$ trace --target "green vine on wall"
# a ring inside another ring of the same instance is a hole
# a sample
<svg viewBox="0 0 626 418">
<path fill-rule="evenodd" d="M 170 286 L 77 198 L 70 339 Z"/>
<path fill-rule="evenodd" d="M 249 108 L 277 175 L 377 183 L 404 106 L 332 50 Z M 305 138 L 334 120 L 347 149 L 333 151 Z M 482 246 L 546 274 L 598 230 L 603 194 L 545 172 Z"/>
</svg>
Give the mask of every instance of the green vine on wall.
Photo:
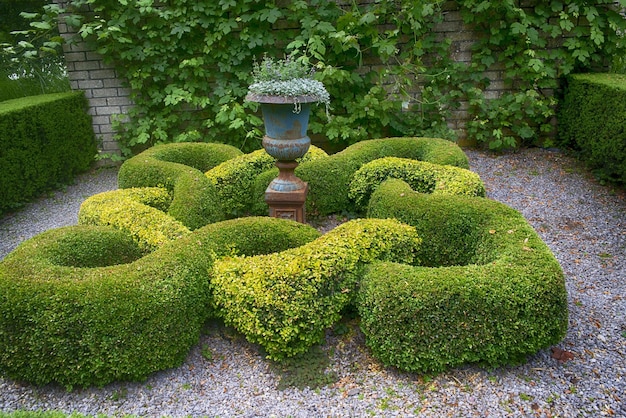
<svg viewBox="0 0 626 418">
<path fill-rule="evenodd" d="M 531 143 L 552 132 L 556 101 L 554 94 L 559 87 L 559 79 L 569 73 L 599 69 L 606 70 L 612 56 L 624 56 L 626 18 L 618 12 L 626 7 L 626 1 L 601 0 L 597 1 L 567 0 L 539 1 L 531 8 L 521 6 L 528 2 L 508 0 L 496 1 L 461 0 L 464 22 L 475 26 L 481 32 L 489 35 L 482 38 L 474 46 L 471 71 L 481 72 L 495 68 L 503 72 L 505 80 L 509 80 L 513 92 L 491 100 L 476 95 L 471 104 L 471 110 L 475 117 L 468 125 L 468 134 L 495 149 L 515 146 L 518 142 Z"/>
<path fill-rule="evenodd" d="M 618 7 L 626 8 L 626 0 L 563 0 L 537 1 L 535 6 L 525 6 L 526 0 L 478 0 L 440 1 L 380 0 L 366 4 L 328 0 L 289 1 L 273 0 L 73 0 L 70 16 L 82 38 L 96 43 L 99 52 L 112 61 L 131 86 L 136 107 L 120 125 L 119 142 L 124 153 L 160 142 L 199 141 L 226 142 L 247 150 L 260 147 L 262 123 L 254 103 L 244 102 L 254 60 L 266 54 L 278 57 L 293 51 L 317 68 L 316 77 L 325 84 L 331 95 L 332 119 L 329 123 L 318 108 L 309 131 L 342 145 L 385 135 L 452 136 L 445 120 L 463 101 L 469 104 L 470 121 L 467 126 L 468 137 L 498 149 L 533 143 L 554 130 L 555 94 L 561 75 L 604 65 L 612 55 L 624 55 L 626 22 Z M 434 32 L 452 2 L 457 4 L 467 25 L 476 29 L 479 35 L 473 47 L 471 63 L 454 62 L 450 52 L 451 41 Z M 485 93 L 490 83 L 487 72 L 501 72 L 511 91 L 494 98 Z"/>
</svg>

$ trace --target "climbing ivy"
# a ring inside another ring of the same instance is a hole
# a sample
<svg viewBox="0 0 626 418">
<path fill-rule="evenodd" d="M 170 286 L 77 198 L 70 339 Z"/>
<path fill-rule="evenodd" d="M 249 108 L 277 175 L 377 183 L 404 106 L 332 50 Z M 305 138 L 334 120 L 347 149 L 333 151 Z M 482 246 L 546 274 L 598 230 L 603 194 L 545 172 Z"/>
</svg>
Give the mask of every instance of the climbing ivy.
<svg viewBox="0 0 626 418">
<path fill-rule="evenodd" d="M 125 154 L 154 143 L 198 140 L 226 142 L 247 150 L 259 148 L 262 124 L 256 104 L 244 101 L 253 63 L 265 54 L 278 57 L 291 52 L 317 68 L 316 77 L 325 84 L 332 97 L 332 118 L 329 123 L 320 107 L 312 119 L 310 132 L 342 145 L 382 135 L 425 135 L 453 137 L 445 118 L 463 102 L 469 103 L 471 119 L 466 127 L 471 138 L 497 149 L 532 143 L 551 133 L 558 77 L 576 71 L 603 66 L 612 55 L 624 53 L 625 18 L 617 12 L 626 5 L 626 0 L 565 0 L 537 1 L 534 7 L 521 6 L 528 1 L 506 0 L 457 0 L 465 23 L 476 30 L 479 35 L 473 47 L 471 63 L 458 63 L 450 58 L 451 39 L 444 39 L 432 29 L 442 21 L 450 1 L 379 0 L 358 5 L 356 1 L 310 0 L 283 1 L 277 0 L 74 0 L 67 20 L 75 24 L 82 39 L 95 42 L 97 48 L 128 79 L 136 106 L 120 124 L 119 142 Z M 501 71 L 512 92 L 495 97 L 484 94 L 491 80 L 485 74 Z"/>
<path fill-rule="evenodd" d="M 479 39 L 474 46 L 470 70 L 478 73 L 489 70 L 501 71 L 513 92 L 489 100 L 476 94 L 471 103 L 471 112 L 476 116 L 468 125 L 468 134 L 481 142 L 488 142 L 491 148 L 513 147 L 520 143 L 531 143 L 552 132 L 556 101 L 555 94 L 561 77 L 570 73 L 606 68 L 612 56 L 624 56 L 626 20 L 618 11 L 626 9 L 626 1 L 600 0 L 564 0 L 536 1 L 534 7 L 521 7 L 528 2 L 508 0 L 496 1 L 460 0 L 461 8 L 465 22 L 474 26 L 481 32 L 489 35 Z"/>
</svg>

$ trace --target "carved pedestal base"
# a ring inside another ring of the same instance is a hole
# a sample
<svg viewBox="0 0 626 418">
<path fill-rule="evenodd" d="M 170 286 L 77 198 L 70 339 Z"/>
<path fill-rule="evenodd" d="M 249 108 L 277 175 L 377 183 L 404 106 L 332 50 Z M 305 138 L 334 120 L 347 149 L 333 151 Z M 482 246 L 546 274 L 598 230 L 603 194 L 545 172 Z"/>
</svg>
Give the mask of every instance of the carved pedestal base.
<svg viewBox="0 0 626 418">
<path fill-rule="evenodd" d="M 269 216 L 278 218 L 289 219 L 302 223 L 306 223 L 305 207 L 305 203 L 308 190 L 308 184 L 304 183 L 305 187 L 298 190 L 287 192 L 281 192 L 272 190 L 268 188 L 265 194 L 265 201 L 269 207 Z"/>
</svg>

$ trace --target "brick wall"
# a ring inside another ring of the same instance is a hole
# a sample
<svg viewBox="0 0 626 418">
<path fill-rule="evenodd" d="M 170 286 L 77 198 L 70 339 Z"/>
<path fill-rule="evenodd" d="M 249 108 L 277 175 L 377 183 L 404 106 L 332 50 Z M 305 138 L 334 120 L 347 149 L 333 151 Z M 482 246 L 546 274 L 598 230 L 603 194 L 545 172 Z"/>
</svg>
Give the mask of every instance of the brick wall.
<svg viewBox="0 0 626 418">
<path fill-rule="evenodd" d="M 74 44 L 64 43 L 64 53 L 68 75 L 72 89 L 84 91 L 90 107 L 89 112 L 92 116 L 94 132 L 99 141 L 99 150 L 101 154 L 119 154 L 119 146 L 113 138 L 114 132 L 112 125 L 113 119 L 124 115 L 132 104 L 130 97 L 130 90 L 125 86 L 126 82 L 118 76 L 114 67 L 110 64 L 106 64 L 102 56 L 94 51 L 92 46 L 84 42 Z M 59 34 L 67 40 L 76 34 L 64 23 L 61 15 L 59 23 Z M 66 6 L 67 0 L 53 0 L 62 7 Z"/>
<path fill-rule="evenodd" d="M 469 63 L 472 57 L 471 48 L 477 35 L 463 21 L 457 2 L 453 1 L 448 1 L 443 5 L 444 15 L 444 21 L 436 25 L 434 30 L 439 38 L 451 40 L 450 50 L 452 59 L 457 62 Z M 447 120 L 448 127 L 456 132 L 459 144 L 464 145 L 469 143 L 467 137 L 465 128 L 469 117 L 469 103 L 464 101 L 459 104 L 459 108 L 451 110 L 450 115 Z M 500 72 L 492 71 L 485 75 L 490 78 L 491 82 L 490 86 L 485 91 L 485 97 L 497 97 L 500 93 L 499 89 L 503 87 L 504 81 Z"/>
</svg>

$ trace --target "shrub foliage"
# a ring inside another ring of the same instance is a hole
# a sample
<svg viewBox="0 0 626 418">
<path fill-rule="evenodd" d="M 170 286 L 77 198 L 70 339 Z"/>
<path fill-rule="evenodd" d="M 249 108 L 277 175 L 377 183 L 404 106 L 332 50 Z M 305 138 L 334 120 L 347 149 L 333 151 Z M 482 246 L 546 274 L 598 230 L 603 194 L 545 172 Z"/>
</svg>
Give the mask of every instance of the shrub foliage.
<svg viewBox="0 0 626 418">
<path fill-rule="evenodd" d="M 312 227 L 272 218 L 247 218 L 223 223 L 212 224 L 134 261 L 126 253 L 138 255 L 138 248 L 127 235 L 107 227 L 83 226 L 66 227 L 48 231 L 25 242 L 0 263 L 0 372 L 9 377 L 41 385 L 56 382 L 68 388 L 106 384 L 116 380 L 142 380 L 155 371 L 177 366 L 183 362 L 189 350 L 198 340 L 203 323 L 212 312 L 209 291 L 209 271 L 216 257 L 237 253 L 255 255 L 265 251 L 274 252 L 305 244 L 320 235 Z"/>
<path fill-rule="evenodd" d="M 578 74 L 569 77 L 564 99 L 560 109 L 559 120 L 559 139 L 561 144 L 579 151 L 580 158 L 587 163 L 600 179 L 617 183 L 626 184 L 626 116 L 626 75 L 608 74 Z"/>
<path fill-rule="evenodd" d="M 282 359 L 306 352 L 312 345 L 322 342 L 324 331 L 340 319 L 340 313 L 352 299 L 363 267 L 377 259 L 409 263 L 413 261 L 413 255 L 421 241 L 411 228 L 394 220 L 355 220 L 341 226 L 307 245 L 283 252 L 249 258 L 222 259 L 216 263 L 213 273 L 214 299 L 226 323 L 232 325 L 241 332 L 252 342 L 259 343 L 266 351 L 269 358 Z"/>
<path fill-rule="evenodd" d="M 385 180 L 391 178 L 398 178 L 407 182 L 413 190 L 423 193 L 477 196 L 485 196 L 485 188 L 478 175 L 468 170 L 457 167 L 439 165 L 421 161 L 392 157 L 388 157 L 372 161 L 362 166 L 354 175 L 350 184 L 349 197 L 354 200 L 356 207 L 362 209 L 368 204 L 372 192 Z"/>
<path fill-rule="evenodd" d="M 86 171 L 90 168 L 96 154 L 96 143 L 91 124 L 91 118 L 87 113 L 86 101 L 82 93 L 59 93 L 11 100 L 0 103 L 0 165 L 2 172 L 0 179 L 0 214 L 21 206 L 40 194 L 70 182 L 76 174 Z"/>
<path fill-rule="evenodd" d="M 223 144 L 191 143 L 189 144 L 166 144 L 148 149 L 139 155 L 126 161 L 120 169 L 118 176 L 118 183 L 120 188 L 142 187 L 165 187 L 173 196 L 172 201 L 168 209 L 168 213 L 189 228 L 193 229 L 225 219 L 217 189 L 206 177 L 203 172 L 241 154 L 239 150 L 231 146 Z"/>
<path fill-rule="evenodd" d="M 359 143 L 334 156 L 319 156 L 302 164 L 311 173 L 322 173 L 339 187 L 323 189 L 313 196 L 313 202 L 323 202 L 327 211 L 356 210 L 347 197 L 351 179 L 370 195 L 369 216 L 394 219 L 356 219 L 322 236 L 308 225 L 268 217 L 250 217 L 208 224 L 189 231 L 171 215 L 171 206 L 181 192 L 191 202 L 220 194 L 207 195 L 204 188 L 179 187 L 180 179 L 188 176 L 193 184 L 209 179 L 197 169 L 167 160 L 202 153 L 215 153 L 216 161 L 224 158 L 223 152 L 234 154 L 241 170 L 229 171 L 234 183 L 255 184 L 238 151 L 221 144 L 171 144 L 157 146 L 125 162 L 134 169 L 127 171 L 125 181 L 164 185 L 121 190 L 95 196 L 87 201 L 80 216 L 92 223 L 116 226 L 83 225 L 52 230 L 28 240 L 0 262 L 0 374 L 38 384 L 57 382 L 68 387 L 106 384 L 111 381 L 144 379 L 150 372 L 180 365 L 207 318 L 219 316 L 265 350 L 269 358 L 280 360 L 300 354 L 323 339 L 324 331 L 338 320 L 343 309 L 356 301 L 367 342 L 382 362 L 413 371 L 436 371 L 467 362 L 483 361 L 493 365 L 512 363 L 562 338 L 567 325 L 567 304 L 562 270 L 549 250 L 519 213 L 502 204 L 477 196 L 418 193 L 402 180 L 392 177 L 377 187 L 391 164 L 400 163 L 402 175 L 416 170 L 455 191 L 485 192 L 481 183 L 462 168 L 411 164 L 402 159 L 377 159 L 385 156 L 424 157 L 432 161 L 468 163 L 459 147 L 447 141 L 422 138 L 393 138 Z M 208 201 L 218 219 L 226 216 L 220 207 L 234 207 L 232 203 Z M 127 206 L 136 214 L 131 218 L 117 208 Z M 163 242 L 152 243 L 154 236 L 163 237 Z M 368 169 L 359 173 L 359 163 Z M 264 171 L 257 178 L 268 179 Z"/>
<path fill-rule="evenodd" d="M 171 202 L 171 196 L 165 188 L 146 188 L 121 189 L 97 194 L 85 200 L 81 206 L 79 213 L 79 224 L 86 225 L 108 225 L 128 233 L 144 251 L 152 251 L 169 241 L 177 239 L 191 231 L 180 222 L 166 214 Z"/>
<path fill-rule="evenodd" d="M 415 226 L 424 243 L 417 255 L 423 262 L 421 267 L 380 262 L 374 265 L 363 276 L 357 305 L 368 346 L 383 363 L 416 372 L 436 372 L 468 362 L 481 362 L 494 366 L 517 363 L 540 348 L 555 344 L 564 337 L 568 325 L 567 302 L 563 273 L 552 253 L 520 213 L 496 201 L 464 196 L 426 195 L 412 191 L 404 181 L 393 179 L 385 183 L 374 193 L 368 215 L 375 217 L 392 217 Z"/>
</svg>

